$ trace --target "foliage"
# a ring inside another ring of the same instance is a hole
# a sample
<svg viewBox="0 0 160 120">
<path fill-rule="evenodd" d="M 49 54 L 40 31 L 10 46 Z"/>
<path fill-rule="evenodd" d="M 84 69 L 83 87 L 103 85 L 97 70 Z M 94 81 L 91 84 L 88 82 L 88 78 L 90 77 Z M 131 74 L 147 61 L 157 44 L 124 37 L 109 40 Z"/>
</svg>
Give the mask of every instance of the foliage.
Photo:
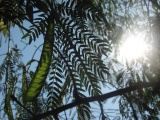
<svg viewBox="0 0 160 120">
<path fill-rule="evenodd" d="M 128 35 L 129 34 L 123 32 L 127 31 L 128 33 L 133 32 L 132 34 L 136 35 L 137 32 L 145 32 L 145 42 L 146 40 L 151 47 L 152 45 L 152 51 L 148 53 L 145 54 L 145 59 L 137 61 L 132 61 L 132 63 L 128 63 L 124 66 L 120 63 L 116 64 L 117 67 L 118 65 L 118 70 L 115 69 L 115 67 L 111 68 L 114 71 L 111 80 L 116 79 L 112 83 L 113 86 L 117 89 L 124 88 L 122 87 L 133 85 L 138 82 L 144 82 L 159 81 L 159 76 L 157 72 L 159 71 L 159 58 L 158 53 L 159 49 L 158 46 L 159 24 L 157 24 L 157 20 L 159 19 L 159 12 L 157 11 L 158 1 L 154 3 L 153 1 L 149 2 L 144 0 L 145 1 L 125 1 L 123 5 L 121 6 L 125 6 L 125 15 L 123 16 L 124 20 L 120 21 L 116 19 L 115 18 L 117 24 L 123 24 L 125 27 L 114 25 L 116 26 L 114 30 L 118 33 L 114 35 L 112 39 L 114 48 L 116 51 L 115 55 L 117 58 L 119 46 L 124 42 L 120 40 L 123 39 L 124 34 Z M 123 117 L 125 119 L 133 118 L 137 120 L 138 119 L 158 119 L 159 111 L 159 92 L 158 88 L 146 88 L 148 89 L 144 89 L 129 93 L 122 96 L 119 101 L 119 107 Z M 116 66 L 114 61 L 110 61 L 112 66 Z M 139 12 L 141 15 L 141 17 L 138 16 Z M 143 19 L 143 23 L 141 22 L 141 18 Z M 123 14 L 120 11 L 119 15 Z M 112 8 L 112 12 L 114 9 L 116 8 Z M 136 7 L 136 10 L 133 8 Z M 119 17 L 116 16 L 118 19 Z M 127 111 L 132 111 L 130 112 Z"/>
<path fill-rule="evenodd" d="M 122 115 L 122 119 L 128 119 L 132 117 L 136 119 L 140 118 L 145 119 L 158 119 L 157 115 L 159 114 L 159 86 L 154 84 L 159 82 L 159 76 L 158 74 L 159 66 L 154 66 L 155 65 L 152 61 L 152 56 L 148 55 L 148 60 L 144 60 L 142 65 L 139 61 L 126 67 L 122 66 L 114 57 L 108 57 L 111 53 L 111 49 L 118 51 L 118 47 L 121 43 L 119 38 L 122 38 L 123 30 L 130 31 L 132 30 L 134 26 L 139 26 L 136 30 L 142 29 L 141 26 L 138 21 L 139 16 L 136 16 L 138 12 L 142 12 L 144 16 L 155 18 L 155 16 L 149 16 L 150 5 L 153 5 L 154 13 L 158 18 L 158 12 L 159 6 L 158 2 L 152 2 L 131 0 L 123 1 L 114 0 L 106 1 L 93 1 L 78 0 L 74 1 L 70 0 L 55 1 L 51 0 L 0 0 L 0 18 L 2 25 L 0 23 L 0 29 L 8 31 L 8 51 L 4 61 L 1 65 L 0 70 L 0 77 L 5 87 L 2 87 L 5 95 L 4 100 L 4 113 L 10 120 L 15 119 L 38 119 L 42 118 L 51 119 L 66 119 L 70 117 L 73 119 L 91 119 L 95 117 L 92 111 L 92 107 L 89 102 L 97 101 L 100 113 L 101 119 L 108 119 L 103 106 L 104 100 L 117 95 L 122 95 L 119 100 L 119 108 Z M 32 45 L 33 41 L 37 41 L 40 36 L 43 36 L 44 41 L 40 59 L 34 73 L 30 68 L 31 64 L 38 60 L 32 59 L 27 63 L 23 63 L 20 56 L 21 54 L 19 49 L 15 46 L 11 48 L 11 42 L 10 29 L 11 25 L 17 26 L 25 32 L 22 37 L 22 39 L 29 39 L 28 44 Z M 152 28 L 155 32 L 147 35 L 148 39 L 153 35 L 158 40 L 158 23 L 153 21 L 153 26 L 151 26 L 151 21 L 147 21 L 143 24 L 150 23 L 146 27 L 149 34 Z M 102 90 L 106 88 L 101 86 L 109 85 L 118 90 L 107 94 L 102 94 Z M 159 59 L 158 54 L 159 46 L 156 46 L 154 54 L 158 65 L 159 65 Z M 109 63 L 104 63 L 103 58 L 108 59 Z M 11 105 L 11 100 L 15 101 L 16 105 Z M 14 116 L 13 108 L 16 108 L 16 116 Z M 140 65 L 142 68 L 139 73 L 139 68 L 135 65 Z M 133 113 L 133 115 L 126 112 L 130 109 Z M 138 7 L 136 13 L 134 13 L 134 7 Z M 29 22 L 29 27 L 24 23 Z M 143 86 L 142 87 L 138 87 L 138 83 Z M 149 87 L 151 88 L 139 89 L 144 87 Z M 118 70 L 114 69 L 117 64 Z M 150 67 L 146 66 L 150 63 Z M 156 82 L 152 85 L 152 81 Z M 65 115 L 61 115 L 63 111 Z M 133 11 L 130 14 L 129 10 Z M 70 114 L 67 110 L 70 109 Z"/>
</svg>

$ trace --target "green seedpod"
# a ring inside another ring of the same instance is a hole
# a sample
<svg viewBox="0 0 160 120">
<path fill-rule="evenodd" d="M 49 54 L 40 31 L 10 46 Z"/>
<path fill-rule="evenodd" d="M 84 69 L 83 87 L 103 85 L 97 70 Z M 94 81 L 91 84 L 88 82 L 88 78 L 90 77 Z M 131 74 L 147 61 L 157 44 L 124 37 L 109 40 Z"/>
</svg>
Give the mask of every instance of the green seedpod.
<svg viewBox="0 0 160 120">
<path fill-rule="evenodd" d="M 52 56 L 53 48 L 52 44 L 54 39 L 54 27 L 53 20 L 50 20 L 48 26 L 46 34 L 41 55 L 40 60 L 39 62 L 35 73 L 27 90 L 26 95 L 26 102 L 31 102 L 35 100 L 38 96 L 40 93 L 42 88 L 45 83 L 50 67 Z"/>
</svg>

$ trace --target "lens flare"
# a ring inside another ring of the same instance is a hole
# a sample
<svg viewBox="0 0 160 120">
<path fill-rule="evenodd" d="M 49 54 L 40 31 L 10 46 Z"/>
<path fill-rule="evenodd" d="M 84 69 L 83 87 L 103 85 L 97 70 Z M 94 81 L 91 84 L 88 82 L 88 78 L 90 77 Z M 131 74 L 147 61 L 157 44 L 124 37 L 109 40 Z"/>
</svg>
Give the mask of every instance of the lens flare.
<svg viewBox="0 0 160 120">
<path fill-rule="evenodd" d="M 140 58 L 141 58 L 145 57 L 145 53 L 147 49 L 147 45 L 144 40 L 145 38 L 145 34 L 140 34 L 133 36 L 134 35 L 130 35 L 126 40 L 127 41 L 124 41 L 120 48 L 119 55 L 120 55 L 119 58 L 120 59 L 123 61 L 132 62 L 130 61 L 136 60 Z"/>
</svg>

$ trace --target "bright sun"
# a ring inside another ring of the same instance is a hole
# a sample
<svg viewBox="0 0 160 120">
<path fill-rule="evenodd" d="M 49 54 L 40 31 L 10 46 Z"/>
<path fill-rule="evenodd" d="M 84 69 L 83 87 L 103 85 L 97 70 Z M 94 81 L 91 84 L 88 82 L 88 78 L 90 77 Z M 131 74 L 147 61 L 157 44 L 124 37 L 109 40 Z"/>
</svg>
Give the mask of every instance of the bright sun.
<svg viewBox="0 0 160 120">
<path fill-rule="evenodd" d="M 145 35 L 143 34 L 139 34 L 135 36 L 131 35 L 127 38 L 125 42 L 124 41 L 120 48 L 120 58 L 122 61 L 126 60 L 124 61 L 128 60 L 126 61 L 130 62 L 133 60 L 136 60 L 140 58 L 144 57 L 145 52 L 147 49 L 147 45 L 144 41 Z"/>
</svg>

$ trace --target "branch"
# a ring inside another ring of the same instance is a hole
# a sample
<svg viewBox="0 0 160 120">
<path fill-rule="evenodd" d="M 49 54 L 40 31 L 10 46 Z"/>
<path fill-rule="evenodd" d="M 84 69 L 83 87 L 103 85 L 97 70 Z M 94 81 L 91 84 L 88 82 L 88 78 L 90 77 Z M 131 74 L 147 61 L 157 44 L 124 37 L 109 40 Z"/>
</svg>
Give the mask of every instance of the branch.
<svg viewBox="0 0 160 120">
<path fill-rule="evenodd" d="M 138 90 L 144 88 L 151 87 L 155 87 L 160 88 L 160 82 L 139 82 L 135 84 L 135 85 L 128 87 L 117 90 L 116 90 L 112 92 L 97 96 L 82 98 L 79 99 L 79 101 L 76 101 L 63 106 L 56 109 L 54 109 L 50 111 L 48 111 L 44 113 L 37 115 L 33 117 L 33 120 L 36 120 L 44 118 L 51 115 L 56 116 L 61 112 L 71 108 L 74 107 L 75 107 L 80 104 L 83 104 L 95 101 L 103 101 L 110 98 L 120 95 L 125 95 L 123 94 L 128 93 L 132 91 Z"/>
<path fill-rule="evenodd" d="M 124 95 L 124 96 L 127 100 L 130 105 L 131 108 L 133 112 L 133 116 L 135 120 L 138 120 L 138 118 L 136 114 L 136 110 L 135 110 L 131 101 L 127 95 Z"/>
<path fill-rule="evenodd" d="M 13 101 L 14 101 L 23 108 L 30 114 L 33 116 L 35 115 L 28 109 L 20 103 L 14 95 L 12 95 L 10 96 Z"/>
</svg>

